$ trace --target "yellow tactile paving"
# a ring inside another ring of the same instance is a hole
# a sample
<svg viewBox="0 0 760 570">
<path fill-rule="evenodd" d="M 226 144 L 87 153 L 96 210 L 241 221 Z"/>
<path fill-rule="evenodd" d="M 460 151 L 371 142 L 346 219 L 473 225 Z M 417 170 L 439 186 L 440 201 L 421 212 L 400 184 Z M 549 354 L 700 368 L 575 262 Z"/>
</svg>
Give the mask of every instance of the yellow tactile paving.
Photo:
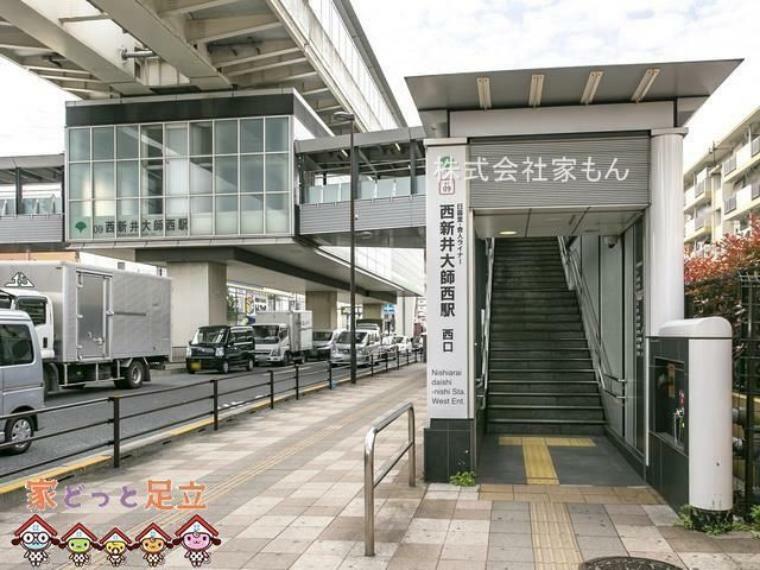
<svg viewBox="0 0 760 570">
<path fill-rule="evenodd" d="M 564 504 L 556 503 L 531 503 L 531 530 L 534 554 L 534 561 L 536 570 L 554 570 L 575 569 L 582 560 L 581 554 L 576 541 L 568 510 Z"/>
<path fill-rule="evenodd" d="M 528 485 L 546 485 L 555 486 L 560 484 L 549 449 L 550 446 L 567 447 L 594 447 L 595 445 L 591 438 L 529 436 L 525 437 L 511 436 L 499 436 L 499 444 L 505 446 L 521 446 L 523 451 L 523 458 L 526 477 Z"/>
</svg>

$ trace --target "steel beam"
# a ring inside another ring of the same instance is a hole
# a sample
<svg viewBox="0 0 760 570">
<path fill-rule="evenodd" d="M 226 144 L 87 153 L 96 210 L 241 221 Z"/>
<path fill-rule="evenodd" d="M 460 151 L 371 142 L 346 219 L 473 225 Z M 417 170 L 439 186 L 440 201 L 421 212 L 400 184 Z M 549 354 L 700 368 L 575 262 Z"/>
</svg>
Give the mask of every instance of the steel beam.
<svg viewBox="0 0 760 570">
<path fill-rule="evenodd" d="M 216 49 L 212 55 L 212 63 L 218 68 L 222 69 L 246 63 L 252 63 L 272 58 L 280 57 L 297 53 L 302 51 L 289 40 L 274 40 L 250 47 L 238 49 L 234 49 L 225 47 L 223 48 L 235 54 L 230 57 L 220 57 L 215 55 Z"/>
<path fill-rule="evenodd" d="M 252 67 L 242 67 L 239 69 L 231 70 L 224 73 L 228 77 L 233 77 L 245 75 L 249 75 L 273 69 L 299 64 L 306 63 L 307 60 L 304 56 L 291 59 L 285 59 Z"/>
<path fill-rule="evenodd" d="M 188 78 L 189 82 L 199 88 L 213 90 L 229 88 L 230 83 L 212 64 L 206 54 L 194 48 L 191 44 L 191 39 L 186 37 L 183 30 L 163 19 L 152 9 L 149 0 L 88 0 L 108 14 L 120 25 L 137 37 L 163 60 L 177 69 L 179 73 Z"/>
<path fill-rule="evenodd" d="M 187 14 L 204 9 L 213 8 L 235 3 L 240 0 L 156 0 L 156 11 L 161 17 Z"/>
<path fill-rule="evenodd" d="M 281 27 L 282 23 L 276 16 L 267 14 L 240 17 L 225 17 L 209 19 L 191 20 L 186 22 L 185 27 L 187 41 L 194 43 L 206 43 L 244 35 L 248 35 Z M 108 0 L 110 2 L 120 0 Z"/>
</svg>

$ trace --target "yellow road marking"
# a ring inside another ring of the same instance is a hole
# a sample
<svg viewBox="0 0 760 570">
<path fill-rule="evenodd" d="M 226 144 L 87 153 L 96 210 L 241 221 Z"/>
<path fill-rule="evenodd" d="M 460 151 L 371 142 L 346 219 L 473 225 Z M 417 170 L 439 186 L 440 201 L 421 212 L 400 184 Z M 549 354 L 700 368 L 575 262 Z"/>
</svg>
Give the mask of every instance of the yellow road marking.
<svg viewBox="0 0 760 570">
<path fill-rule="evenodd" d="M 27 476 L 20 479 L 14 480 L 0 487 L 0 495 L 10 493 L 25 488 L 26 481 L 31 480 L 58 478 L 87 468 L 98 464 L 111 461 L 111 455 L 96 455 L 73 463 L 69 463 L 59 467 Z"/>
<path fill-rule="evenodd" d="M 526 437 L 506 436 L 499 436 L 499 444 L 505 446 L 522 446 L 523 458 L 527 484 L 532 485 L 560 485 L 549 449 L 550 446 L 563 447 L 594 447 L 595 445 L 591 438 L 560 437 L 548 437 L 530 436 Z"/>
</svg>

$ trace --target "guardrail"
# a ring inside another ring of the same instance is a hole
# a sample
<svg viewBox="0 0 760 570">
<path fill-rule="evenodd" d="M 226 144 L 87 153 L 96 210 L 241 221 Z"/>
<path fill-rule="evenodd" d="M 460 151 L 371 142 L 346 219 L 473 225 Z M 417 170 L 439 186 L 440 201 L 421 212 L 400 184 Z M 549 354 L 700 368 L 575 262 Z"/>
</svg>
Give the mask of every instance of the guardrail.
<svg viewBox="0 0 760 570">
<path fill-rule="evenodd" d="M 393 468 L 405 454 L 409 453 L 409 486 L 414 487 L 416 483 L 416 465 L 415 446 L 416 442 L 414 406 L 411 402 L 407 402 L 384 416 L 371 426 L 365 437 L 364 456 L 364 495 L 365 517 L 365 556 L 371 557 L 375 555 L 374 516 L 374 494 L 375 488 Z M 374 475 L 374 451 L 377 434 L 389 426 L 404 413 L 408 413 L 408 441 L 400 451 L 383 465 L 378 476 Z"/>
<path fill-rule="evenodd" d="M 20 466 L 8 471 L 0 471 L 0 479 L 45 466 L 90 452 L 111 448 L 113 468 L 118 468 L 121 463 L 123 443 L 204 418 L 211 418 L 214 432 L 220 428 L 220 413 L 266 400 L 270 409 L 274 409 L 277 396 L 290 394 L 299 400 L 306 389 L 318 387 L 335 388 L 337 381 L 345 379 L 348 366 L 332 366 L 325 361 L 313 371 L 297 365 L 285 370 L 272 369 L 226 375 L 170 387 L 151 390 L 147 389 L 30 411 L 24 411 L 0 416 L 0 424 L 18 418 L 33 418 L 35 423 L 52 414 L 64 412 L 91 419 L 83 424 L 52 431 L 45 429 L 29 438 L 0 443 L 0 452 L 20 444 L 45 440 L 79 432 L 83 433 L 82 440 L 86 445 L 65 453 Z M 155 413 L 171 411 L 186 406 L 209 401 L 208 409 L 168 421 L 147 429 L 125 430 L 124 424 Z M 124 409 L 129 402 L 162 394 L 184 391 L 200 387 L 206 388 L 205 392 L 189 399 L 132 412 Z M 390 360 L 395 359 L 395 369 L 419 362 L 419 350 L 404 355 L 389 353 L 384 358 L 371 361 L 367 369 L 358 374 L 359 379 L 391 370 Z M 93 442 L 93 434 L 86 431 L 105 426 L 112 426 Z M 235 380 L 247 379 L 254 379 L 254 383 L 229 388 Z M 236 394 L 244 394 L 243 399 L 224 404 L 222 400 Z M 98 406 L 106 408 L 108 412 L 102 413 Z"/>
</svg>

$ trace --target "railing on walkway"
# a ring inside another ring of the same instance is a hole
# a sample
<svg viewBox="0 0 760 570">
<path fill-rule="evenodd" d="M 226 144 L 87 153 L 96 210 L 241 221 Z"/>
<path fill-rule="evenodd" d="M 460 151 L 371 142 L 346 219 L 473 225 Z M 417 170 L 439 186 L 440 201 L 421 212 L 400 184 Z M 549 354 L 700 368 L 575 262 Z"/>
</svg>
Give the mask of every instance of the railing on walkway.
<svg viewBox="0 0 760 570">
<path fill-rule="evenodd" d="M 486 243 L 487 269 L 487 280 L 486 287 L 485 306 L 482 311 L 481 354 L 481 373 L 476 384 L 476 390 L 477 396 L 480 400 L 480 409 L 483 410 L 487 409 L 489 374 L 490 344 L 490 327 L 493 286 L 494 261 L 495 257 L 495 238 L 490 238 Z"/>
<path fill-rule="evenodd" d="M 118 468 L 122 460 L 122 443 L 205 418 L 211 418 L 214 431 L 220 427 L 220 413 L 268 400 L 268 408 L 273 409 L 278 396 L 290 395 L 299 400 L 304 392 L 321 387 L 333 389 L 337 383 L 348 381 L 347 366 L 332 367 L 329 362 L 322 362 L 281 370 L 271 369 L 220 376 L 166 388 L 146 389 L 74 403 L 48 407 L 33 411 L 24 411 L 0 416 L 0 425 L 17 418 L 32 418 L 34 423 L 44 424 L 44 419 L 56 413 L 76 414 L 90 420 L 83 424 L 56 430 L 46 428 L 29 438 L 0 443 L 0 455 L 5 450 L 28 441 L 36 442 L 84 431 L 80 439 L 88 445 L 36 461 L 24 464 L 7 471 L 2 470 L 2 461 L 0 457 L 0 479 L 69 459 L 90 452 L 111 448 L 113 468 Z M 202 402 L 211 402 L 206 410 L 166 421 L 152 427 L 128 432 L 124 428 L 124 422 Z M 402 356 L 397 351 L 386 353 L 384 358 L 372 359 L 367 369 L 360 371 L 357 378 L 368 377 L 391 370 L 390 360 L 395 359 L 395 369 L 421 361 L 418 350 Z M 186 399 L 132 412 L 125 410 L 126 404 L 141 398 L 153 398 L 157 395 L 191 390 L 199 387 L 206 388 L 205 392 Z M 85 431 L 112 425 L 112 430 L 106 430 L 99 436 Z M 224 404 L 223 398 L 248 392 L 241 399 Z M 248 378 L 255 382 L 229 388 L 234 381 Z M 97 406 L 107 407 L 107 413 L 98 413 Z"/>
<path fill-rule="evenodd" d="M 364 456 L 364 492 L 365 522 L 365 556 L 371 557 L 375 555 L 374 518 L 374 500 L 375 488 L 394 467 L 407 452 L 408 454 L 409 486 L 414 487 L 416 483 L 416 459 L 415 452 L 416 434 L 414 406 L 411 402 L 407 402 L 384 416 L 371 426 L 365 437 Z M 374 468 L 374 454 L 376 437 L 379 433 L 390 425 L 404 413 L 408 413 L 408 441 L 401 450 L 381 467 L 379 474 L 375 477 Z"/>
<path fill-rule="evenodd" d="M 576 292 L 580 307 L 584 330 L 590 346 L 595 375 L 601 390 L 615 402 L 619 405 L 623 404 L 626 398 L 625 392 L 626 381 L 611 373 L 611 366 L 604 345 L 598 320 L 593 301 L 586 285 L 577 258 L 577 254 L 567 247 L 564 236 L 558 238 L 562 258 L 570 284 Z M 614 390 L 610 383 L 615 383 L 619 388 L 619 392 Z"/>
</svg>

